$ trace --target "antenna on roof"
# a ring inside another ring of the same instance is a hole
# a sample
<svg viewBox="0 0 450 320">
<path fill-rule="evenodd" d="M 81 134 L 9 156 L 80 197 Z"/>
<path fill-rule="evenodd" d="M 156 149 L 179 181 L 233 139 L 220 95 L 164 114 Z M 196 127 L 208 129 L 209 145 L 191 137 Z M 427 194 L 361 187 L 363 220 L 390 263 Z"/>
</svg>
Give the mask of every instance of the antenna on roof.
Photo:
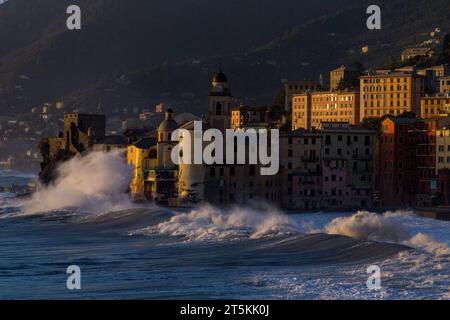
<svg viewBox="0 0 450 320">
<path fill-rule="evenodd" d="M 222 56 L 219 60 L 219 72 L 222 73 L 223 67 L 223 60 Z"/>
<path fill-rule="evenodd" d="M 102 109 L 102 98 L 100 98 L 99 103 L 97 109 L 97 113 L 100 114 L 101 114 L 103 110 Z"/>
</svg>

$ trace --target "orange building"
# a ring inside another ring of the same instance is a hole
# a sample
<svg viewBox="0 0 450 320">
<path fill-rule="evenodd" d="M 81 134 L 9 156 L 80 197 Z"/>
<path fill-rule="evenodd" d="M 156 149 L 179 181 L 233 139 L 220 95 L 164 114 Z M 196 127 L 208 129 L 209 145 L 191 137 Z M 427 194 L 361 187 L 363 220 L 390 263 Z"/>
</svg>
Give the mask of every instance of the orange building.
<svg viewBox="0 0 450 320">
<path fill-rule="evenodd" d="M 450 92 L 450 77 L 448 76 L 444 77 L 441 77 L 440 80 L 440 93 L 443 94 L 448 94 L 446 93 Z"/>
<path fill-rule="evenodd" d="M 296 130 L 301 128 L 306 129 L 318 128 L 322 122 L 346 122 L 355 125 L 359 123 L 360 115 L 360 94 L 357 92 L 320 92 L 306 93 L 293 96 L 292 103 L 293 107 L 292 112 L 292 129 Z"/>
<path fill-rule="evenodd" d="M 360 77 L 361 103 L 361 110 L 360 117 L 361 121 L 365 118 L 379 118 L 385 115 L 399 115 L 405 112 L 413 112 L 418 116 L 420 112 L 421 95 L 423 96 L 425 84 L 425 77 L 415 73 L 397 72 L 392 73 L 368 75 Z"/>
<path fill-rule="evenodd" d="M 259 108 L 242 105 L 231 109 L 231 128 L 236 129 L 244 127 L 250 125 L 257 125 L 266 124 L 268 120 L 268 108 L 264 107 Z"/>
<path fill-rule="evenodd" d="M 430 96 L 426 96 L 421 99 L 421 104 L 420 117 L 425 119 L 430 118 L 441 116 L 446 116 L 450 115 L 450 95 L 445 95 L 438 94 Z"/>
</svg>

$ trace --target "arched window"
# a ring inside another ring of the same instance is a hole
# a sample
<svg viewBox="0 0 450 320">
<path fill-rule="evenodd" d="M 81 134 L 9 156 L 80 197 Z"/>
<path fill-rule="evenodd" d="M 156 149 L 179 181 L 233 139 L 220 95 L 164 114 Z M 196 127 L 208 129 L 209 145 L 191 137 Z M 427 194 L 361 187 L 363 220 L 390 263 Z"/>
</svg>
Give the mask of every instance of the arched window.
<svg viewBox="0 0 450 320">
<path fill-rule="evenodd" d="M 149 158 L 152 159 L 156 159 L 157 157 L 157 150 L 155 149 L 151 149 L 149 153 Z"/>
<path fill-rule="evenodd" d="M 217 102 L 216 105 L 216 115 L 222 115 L 222 104 L 219 102 Z"/>
</svg>

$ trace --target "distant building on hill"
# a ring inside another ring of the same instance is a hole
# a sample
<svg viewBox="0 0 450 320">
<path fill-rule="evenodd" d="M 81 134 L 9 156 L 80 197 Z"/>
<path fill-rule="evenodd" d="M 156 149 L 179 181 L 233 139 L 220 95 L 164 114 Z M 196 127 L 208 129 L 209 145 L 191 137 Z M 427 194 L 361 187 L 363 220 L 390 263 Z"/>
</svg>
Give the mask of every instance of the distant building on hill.
<svg viewBox="0 0 450 320">
<path fill-rule="evenodd" d="M 312 80 L 308 80 L 304 79 L 306 80 L 286 80 L 284 84 L 285 86 L 285 95 L 286 93 L 285 102 L 285 111 L 288 111 L 292 109 L 292 98 L 294 95 L 312 91 L 310 92 L 319 90 L 319 85 L 317 81 Z"/>
<path fill-rule="evenodd" d="M 409 48 L 405 50 L 401 53 L 401 62 L 405 62 L 409 60 L 421 57 L 426 57 L 431 58 L 435 55 L 435 51 L 430 48 L 426 48 L 421 47 L 417 48 Z"/>
<path fill-rule="evenodd" d="M 347 80 L 354 78 L 356 78 L 357 79 L 360 74 L 357 70 L 354 70 L 346 66 L 343 65 L 338 68 L 331 71 L 330 74 L 330 90 L 332 91 L 336 91 L 342 81 Z"/>
</svg>

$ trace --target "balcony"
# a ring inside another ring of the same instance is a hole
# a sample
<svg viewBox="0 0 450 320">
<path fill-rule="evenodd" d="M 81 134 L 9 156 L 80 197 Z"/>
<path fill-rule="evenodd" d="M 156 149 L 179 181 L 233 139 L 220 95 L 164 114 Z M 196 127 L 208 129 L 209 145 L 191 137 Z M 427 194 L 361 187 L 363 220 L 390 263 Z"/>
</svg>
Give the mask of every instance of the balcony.
<svg viewBox="0 0 450 320">
<path fill-rule="evenodd" d="M 303 162 L 317 162 L 319 161 L 319 157 L 317 156 L 302 156 L 301 159 Z"/>
<path fill-rule="evenodd" d="M 173 170 L 172 168 L 168 169 L 148 169 L 144 170 L 144 180 L 147 181 L 176 181 L 178 170 L 174 166 Z"/>
<path fill-rule="evenodd" d="M 373 159 L 373 155 L 367 154 L 353 154 L 353 159 L 361 160 L 365 160 L 368 161 Z"/>
</svg>

